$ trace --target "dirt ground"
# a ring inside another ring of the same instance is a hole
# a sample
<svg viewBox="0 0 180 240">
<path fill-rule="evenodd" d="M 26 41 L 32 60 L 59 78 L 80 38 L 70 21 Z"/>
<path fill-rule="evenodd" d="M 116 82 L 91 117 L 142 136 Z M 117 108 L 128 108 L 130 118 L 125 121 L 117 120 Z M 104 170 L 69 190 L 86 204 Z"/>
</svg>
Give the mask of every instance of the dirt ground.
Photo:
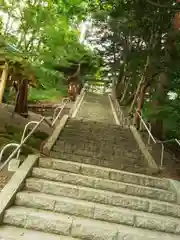
<svg viewBox="0 0 180 240">
<path fill-rule="evenodd" d="M 0 104 L 0 151 L 4 145 L 10 142 L 20 142 L 20 139 L 25 126 L 29 121 L 38 121 L 43 117 L 40 115 L 36 114 L 32 112 L 29 112 L 29 117 L 26 119 L 16 114 L 13 114 L 14 108 L 12 105 Z M 38 128 L 35 136 L 35 133 L 29 140 L 26 145 L 26 146 L 23 151 L 27 152 L 25 156 L 31 153 L 32 155 L 32 151 L 36 151 L 36 153 L 39 149 L 39 146 L 42 140 L 40 139 L 44 137 L 46 138 L 51 134 L 53 130 L 50 126 L 43 122 Z M 8 172 L 8 170 L 6 166 L 1 172 L 0 170 L 0 189 L 4 187 L 4 185 L 8 182 L 12 175 L 12 173 Z M 6 159 L 9 153 L 8 152 L 12 149 L 8 150 L 7 150 L 5 154 L 3 155 L 3 159 L 5 158 Z M 0 167 L 2 165 L 1 161 L 0 163 Z"/>
<path fill-rule="evenodd" d="M 8 171 L 7 167 L 6 167 L 1 171 L 0 172 L 0 190 L 6 185 L 11 178 L 13 174 L 13 173 Z M 0 166 L 2 165 L 1 163 Z"/>
</svg>

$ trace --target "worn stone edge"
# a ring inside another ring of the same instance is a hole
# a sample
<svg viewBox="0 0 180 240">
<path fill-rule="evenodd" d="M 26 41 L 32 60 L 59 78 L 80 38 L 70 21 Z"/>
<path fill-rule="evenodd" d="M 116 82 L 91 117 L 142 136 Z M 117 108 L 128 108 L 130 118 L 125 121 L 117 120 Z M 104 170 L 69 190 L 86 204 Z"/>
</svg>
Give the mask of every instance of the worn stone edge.
<svg viewBox="0 0 180 240">
<path fill-rule="evenodd" d="M 139 147 L 139 148 L 147 161 L 148 167 L 151 168 L 152 173 L 155 173 L 159 171 L 158 165 L 156 163 L 154 159 L 150 153 L 149 152 L 145 144 L 136 128 L 132 125 L 131 124 L 130 129 L 131 131 Z"/>
<path fill-rule="evenodd" d="M 75 117 L 79 109 L 84 98 L 85 94 L 86 93 L 85 88 L 83 88 L 80 94 L 77 98 L 74 104 L 69 113 L 69 116 L 73 118 Z"/>
<path fill-rule="evenodd" d="M 48 155 L 50 151 L 55 143 L 60 133 L 64 127 L 69 117 L 68 115 L 64 115 L 61 119 L 58 125 L 54 130 L 52 134 L 47 141 L 43 147 L 42 152 L 43 153 L 47 155 Z"/>
<path fill-rule="evenodd" d="M 170 190 L 176 194 L 177 198 L 177 204 L 180 204 L 180 181 L 175 180 L 171 179 L 167 179 L 169 180 L 169 186 Z"/>
<path fill-rule="evenodd" d="M 14 174 L 10 180 L 0 193 L 0 223 L 2 222 L 4 213 L 7 208 L 12 204 L 15 198 L 17 192 L 24 186 L 24 182 L 27 176 L 31 173 L 32 169 L 37 163 L 40 156 L 38 154 L 36 155 L 28 155 L 28 156 L 24 161 L 17 171 Z"/>
</svg>

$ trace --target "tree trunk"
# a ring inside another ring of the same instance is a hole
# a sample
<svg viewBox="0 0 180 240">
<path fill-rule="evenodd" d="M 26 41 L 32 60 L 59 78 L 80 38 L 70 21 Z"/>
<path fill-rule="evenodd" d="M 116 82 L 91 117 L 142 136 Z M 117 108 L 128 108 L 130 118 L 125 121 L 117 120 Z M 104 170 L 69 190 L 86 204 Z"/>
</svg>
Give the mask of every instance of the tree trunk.
<svg viewBox="0 0 180 240">
<path fill-rule="evenodd" d="M 135 113 L 135 124 L 137 129 L 139 129 L 140 125 L 140 119 L 138 113 L 141 115 L 144 103 L 146 91 L 149 85 L 148 83 L 143 83 L 145 84 L 142 84 L 138 100 L 137 113 Z"/>
<path fill-rule="evenodd" d="M 147 56 L 146 65 L 145 64 L 144 72 L 138 85 L 137 88 L 134 98 L 131 105 L 129 109 L 129 114 L 133 113 L 132 112 L 137 99 L 140 92 L 141 87 L 144 82 L 146 81 L 146 77 L 148 69 L 150 62 L 150 56 Z"/>
<path fill-rule="evenodd" d="M 28 117 L 28 81 L 26 80 L 22 80 L 20 85 L 16 101 L 15 108 L 14 112 L 17 113 L 26 118 Z"/>
<path fill-rule="evenodd" d="M 8 64 L 6 63 L 5 62 L 4 66 L 1 78 L 0 85 L 0 103 L 2 103 L 3 98 L 6 85 L 6 83 L 8 76 Z"/>
<path fill-rule="evenodd" d="M 164 62 L 165 66 L 164 71 L 159 74 L 159 78 L 158 85 L 156 89 L 156 98 L 153 102 L 153 104 L 155 108 L 156 109 L 164 107 L 165 100 L 167 99 L 167 94 L 169 90 L 168 72 L 169 70 L 173 65 L 178 63 L 177 53 L 178 51 L 175 43 L 177 35 L 178 37 L 179 32 L 178 23 L 176 18 L 180 16 L 176 14 L 174 22 L 176 23 L 168 34 L 166 42 L 164 52 L 165 50 L 164 58 Z M 164 139 L 164 123 L 163 118 L 157 115 L 156 119 L 152 122 L 152 133 L 159 139 Z"/>
<path fill-rule="evenodd" d="M 139 83 L 138 84 L 134 97 L 128 112 L 130 115 L 132 113 L 135 103 L 139 94 L 140 89 L 144 78 L 144 77 L 143 75 Z"/>
<path fill-rule="evenodd" d="M 157 110 L 163 106 L 164 102 L 167 97 L 168 89 L 168 77 L 167 72 L 163 72 L 159 74 L 159 79 L 156 91 L 156 98 L 152 103 L 155 109 Z M 156 119 L 153 120 L 151 124 L 152 124 L 152 131 L 153 135 L 159 139 L 163 139 L 163 120 L 157 113 L 157 115 Z"/>
<path fill-rule="evenodd" d="M 126 76 L 126 74 L 127 64 L 123 64 L 123 66 L 120 71 L 122 70 L 122 73 L 121 71 L 118 78 L 118 82 L 116 88 L 116 96 L 119 100 L 122 96 L 122 85 L 125 80 Z"/>
</svg>

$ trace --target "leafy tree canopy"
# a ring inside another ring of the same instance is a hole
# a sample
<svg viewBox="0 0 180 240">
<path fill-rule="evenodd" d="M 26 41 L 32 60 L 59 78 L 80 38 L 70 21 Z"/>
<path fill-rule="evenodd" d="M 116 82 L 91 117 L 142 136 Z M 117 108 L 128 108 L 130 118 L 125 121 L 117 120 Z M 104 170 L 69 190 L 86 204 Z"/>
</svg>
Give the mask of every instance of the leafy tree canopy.
<svg viewBox="0 0 180 240">
<path fill-rule="evenodd" d="M 26 66 L 34 71 L 39 81 L 43 83 L 44 86 L 55 86 L 55 84 L 59 84 L 64 77 L 64 73 L 57 70 L 56 66 L 62 66 L 67 69 L 71 66 L 73 62 L 78 63 L 83 63 L 90 66 L 92 60 L 96 63 L 93 52 L 79 41 L 80 35 L 80 25 L 82 21 L 86 19 L 87 16 L 88 2 L 84 0 L 72 0 L 68 1 L 60 0 L 55 1 L 31 0 L 15 1 L 17 0 L 1 0 L 1 13 L 2 18 L 0 22 L 0 52 L 1 56 L 8 56 L 13 60 L 23 62 Z"/>
</svg>

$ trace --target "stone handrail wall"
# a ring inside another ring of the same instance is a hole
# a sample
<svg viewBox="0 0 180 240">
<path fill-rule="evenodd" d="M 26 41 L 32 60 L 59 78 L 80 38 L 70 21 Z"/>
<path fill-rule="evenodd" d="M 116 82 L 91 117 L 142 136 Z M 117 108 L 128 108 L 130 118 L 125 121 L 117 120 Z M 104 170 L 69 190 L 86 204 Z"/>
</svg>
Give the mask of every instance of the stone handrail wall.
<svg viewBox="0 0 180 240">
<path fill-rule="evenodd" d="M 77 109 L 79 106 L 79 105 L 81 102 L 83 98 L 86 91 L 85 88 L 83 88 L 78 96 L 77 95 L 76 101 L 75 101 L 73 106 L 69 112 L 69 116 L 72 117 L 74 113 Z"/>
<path fill-rule="evenodd" d="M 115 110 L 120 123 L 120 125 L 130 127 L 128 126 L 133 125 L 132 120 L 132 119 L 126 116 L 125 115 L 116 97 L 115 92 L 116 91 L 111 91 L 113 92 L 109 95 L 111 99 Z"/>
</svg>

